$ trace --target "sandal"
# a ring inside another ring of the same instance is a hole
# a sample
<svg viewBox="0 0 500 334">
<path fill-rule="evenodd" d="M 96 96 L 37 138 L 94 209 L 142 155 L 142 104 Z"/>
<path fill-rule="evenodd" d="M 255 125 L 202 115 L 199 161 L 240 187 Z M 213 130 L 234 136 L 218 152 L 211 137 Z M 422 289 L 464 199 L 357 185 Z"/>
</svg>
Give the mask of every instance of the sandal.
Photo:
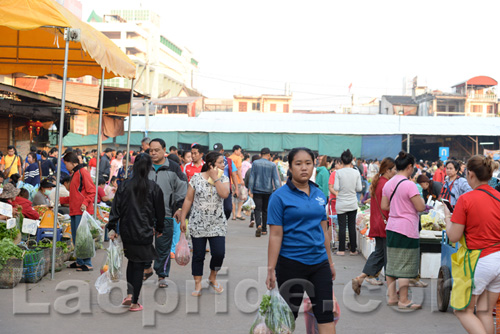
<svg viewBox="0 0 500 334">
<path fill-rule="evenodd" d="M 356 295 L 360 295 L 361 284 L 359 282 L 357 278 L 353 278 L 355 279 L 352 279 L 352 288 Z"/>
<path fill-rule="evenodd" d="M 410 301 L 410 303 L 406 305 L 401 305 L 403 304 L 398 303 L 398 309 L 402 309 L 413 310 L 422 309 L 422 305 L 416 304 Z"/>
<path fill-rule="evenodd" d="M 153 271 L 149 272 L 145 272 L 143 276 L 143 281 L 145 281 L 153 275 Z"/>
<path fill-rule="evenodd" d="M 428 283 L 426 283 L 420 280 L 411 280 L 409 286 L 412 287 L 417 287 L 424 288 L 428 286 Z"/>
<path fill-rule="evenodd" d="M 345 252 L 343 251 L 337 251 L 335 254 L 335 255 L 340 256 L 344 256 L 345 254 Z"/>
<path fill-rule="evenodd" d="M 245 218 L 240 216 L 237 216 L 236 219 L 243 220 L 245 220 Z"/>
<path fill-rule="evenodd" d="M 166 288 L 168 287 L 168 283 L 166 282 L 165 278 L 160 278 L 158 282 L 158 287 L 161 288 Z"/>
<path fill-rule="evenodd" d="M 74 262 L 67 267 L 68 268 L 74 269 L 81 268 L 81 266 L 76 263 L 78 262 Z"/>
<path fill-rule="evenodd" d="M 131 297 L 128 297 L 124 298 L 121 305 L 124 306 L 130 306 L 132 303 L 132 299 Z"/>
<path fill-rule="evenodd" d="M 194 297 L 200 297 L 202 295 L 201 290 L 195 290 L 190 294 Z"/>
<path fill-rule="evenodd" d="M 81 272 L 86 272 L 93 271 L 93 267 L 89 267 L 85 265 L 81 265 L 83 266 L 77 268 L 76 271 Z"/>
<path fill-rule="evenodd" d="M 225 291 L 224 290 L 222 286 L 218 283 L 217 285 L 214 285 L 208 278 L 207 281 L 210 287 L 212 287 L 217 294 L 220 294 Z"/>
<path fill-rule="evenodd" d="M 398 303 L 398 301 L 394 302 L 388 302 L 387 305 L 390 306 L 398 306 L 399 301 Z"/>
<path fill-rule="evenodd" d="M 134 312 L 141 311 L 143 310 L 143 306 L 142 305 L 138 303 L 137 305 L 139 306 L 136 308 L 129 308 L 129 311 Z"/>
</svg>

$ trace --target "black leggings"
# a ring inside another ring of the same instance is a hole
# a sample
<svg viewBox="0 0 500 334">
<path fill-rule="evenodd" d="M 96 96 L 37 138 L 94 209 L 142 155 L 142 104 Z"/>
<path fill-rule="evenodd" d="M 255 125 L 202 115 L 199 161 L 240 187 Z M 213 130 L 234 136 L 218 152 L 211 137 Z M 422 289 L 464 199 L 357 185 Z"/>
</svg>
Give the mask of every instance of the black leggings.
<svg viewBox="0 0 500 334">
<path fill-rule="evenodd" d="M 350 211 L 337 215 L 338 219 L 339 227 L 339 251 L 344 252 L 346 247 L 346 224 L 348 227 L 349 233 L 350 251 L 355 252 L 357 248 L 356 235 L 356 220 L 357 210 Z"/>
<path fill-rule="evenodd" d="M 128 294 L 132 294 L 132 303 L 137 304 L 140 292 L 142 287 L 145 264 L 144 262 L 134 262 L 129 260 L 128 262 L 126 275 L 128 286 L 127 290 Z"/>
<path fill-rule="evenodd" d="M 334 318 L 333 313 L 333 291 L 332 274 L 328 260 L 315 265 L 307 265 L 300 262 L 279 256 L 276 268 L 277 281 L 281 295 L 285 300 L 291 309 L 296 319 L 297 318 L 299 309 L 302 303 L 304 291 L 306 291 L 311 300 L 315 317 L 320 324 L 333 322 Z"/>
</svg>

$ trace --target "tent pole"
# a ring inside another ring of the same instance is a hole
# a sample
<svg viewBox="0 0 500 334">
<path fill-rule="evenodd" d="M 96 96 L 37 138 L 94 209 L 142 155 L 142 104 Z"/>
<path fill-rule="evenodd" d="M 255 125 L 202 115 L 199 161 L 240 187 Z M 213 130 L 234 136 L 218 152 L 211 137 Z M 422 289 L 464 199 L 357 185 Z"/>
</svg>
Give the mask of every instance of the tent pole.
<svg viewBox="0 0 500 334">
<path fill-rule="evenodd" d="M 95 179 L 96 191 L 94 202 L 94 213 L 93 217 L 96 219 L 97 210 L 98 192 L 99 178 L 100 160 L 101 156 L 102 134 L 103 101 L 104 93 L 104 86 L 105 72 L 105 68 L 103 68 L 102 71 L 101 83 L 100 102 L 99 114 L 98 135 L 97 151 L 96 164 L 96 175 Z"/>
<path fill-rule="evenodd" d="M 128 176 L 129 164 L 130 158 L 131 160 L 130 153 L 130 147 L 131 127 L 132 108 L 134 89 L 134 79 L 132 79 L 131 84 L 130 105 L 129 105 L 128 126 L 127 145 L 126 154 L 127 160 L 126 158 L 125 178 L 129 177 Z"/>
<path fill-rule="evenodd" d="M 63 82 L 61 100 L 61 105 L 60 120 L 59 129 L 58 152 L 57 164 L 56 173 L 56 190 L 54 208 L 53 236 L 52 251 L 51 278 L 53 281 L 55 277 L 55 268 L 57 233 L 58 213 L 60 192 L 59 192 L 61 173 L 62 154 L 63 138 L 64 128 L 65 106 L 66 85 L 67 77 L 68 60 L 69 50 L 69 28 L 65 28 L 65 54 L 63 70 Z M 73 230 L 72 233 L 76 233 Z"/>
</svg>

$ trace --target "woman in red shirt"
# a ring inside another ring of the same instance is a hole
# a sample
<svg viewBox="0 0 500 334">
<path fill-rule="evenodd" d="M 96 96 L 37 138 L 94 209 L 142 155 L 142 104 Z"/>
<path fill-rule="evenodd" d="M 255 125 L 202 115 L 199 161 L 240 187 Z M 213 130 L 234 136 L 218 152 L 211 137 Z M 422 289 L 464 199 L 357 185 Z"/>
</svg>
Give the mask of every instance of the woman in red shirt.
<svg viewBox="0 0 500 334">
<path fill-rule="evenodd" d="M 382 190 L 387 181 L 393 177 L 396 173 L 395 160 L 388 157 L 381 162 L 379 174 L 374 176 L 370 189 L 371 200 L 370 211 L 370 223 L 369 238 L 375 238 L 376 242 L 375 251 L 369 257 L 363 269 L 362 274 L 352 280 L 352 287 L 355 293 L 359 295 L 362 283 L 366 279 L 370 284 L 379 285 L 384 284 L 374 278 L 386 264 L 387 257 L 386 250 L 386 233 L 385 229 L 387 220 L 390 212 L 381 209 Z"/>
<path fill-rule="evenodd" d="M 474 250 L 481 249 L 481 253 L 474 272 L 473 289 L 469 305 L 463 310 L 454 310 L 464 328 L 470 333 L 494 333 L 494 325 L 492 313 L 500 294 L 500 193 L 487 184 L 493 174 L 493 160 L 489 157 L 477 155 L 468 160 L 466 176 L 468 183 L 474 190 L 464 194 L 459 197 L 452 216 L 445 206 L 445 218 L 447 225 L 447 234 L 451 242 L 458 242 L 464 234 L 468 249 Z"/>
<path fill-rule="evenodd" d="M 93 204 L 95 197 L 96 189 L 89 172 L 86 168 L 84 164 L 80 164 L 78 156 L 73 152 L 68 152 L 63 159 L 65 164 L 69 172 L 72 173 L 72 178 L 69 191 L 70 191 L 70 196 L 60 198 L 60 204 L 69 204 L 71 221 L 71 227 L 73 243 L 75 244 L 76 233 L 82 217 L 83 212 L 87 211 L 89 214 L 93 214 L 94 210 Z M 92 271 L 91 258 L 83 259 L 77 258 L 76 262 L 75 262 L 68 267 L 75 268 L 79 271 Z"/>
</svg>

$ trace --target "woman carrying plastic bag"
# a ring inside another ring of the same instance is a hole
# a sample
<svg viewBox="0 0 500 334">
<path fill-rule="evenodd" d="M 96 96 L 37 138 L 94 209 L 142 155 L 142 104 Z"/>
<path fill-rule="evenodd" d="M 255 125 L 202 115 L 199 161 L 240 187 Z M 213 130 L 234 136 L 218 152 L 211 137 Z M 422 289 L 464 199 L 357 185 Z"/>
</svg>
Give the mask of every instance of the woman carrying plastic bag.
<svg viewBox="0 0 500 334">
<path fill-rule="evenodd" d="M 267 292 L 267 294 L 263 296 L 259 309 L 259 311 L 250 330 L 250 334 L 270 334 L 268 333 L 291 334 L 295 329 L 295 320 L 294 315 L 287 303 L 281 296 L 277 288 L 275 288 Z"/>
<path fill-rule="evenodd" d="M 60 204 L 69 204 L 70 210 L 72 239 L 76 250 L 77 246 L 77 238 L 79 231 L 79 226 L 85 213 L 92 215 L 94 211 L 93 203 L 95 198 L 95 186 L 89 172 L 84 164 L 80 164 L 78 157 L 75 152 L 69 152 L 64 155 L 63 160 L 68 170 L 72 175 L 70 186 L 70 195 L 67 197 L 60 197 Z M 79 271 L 89 271 L 93 270 L 91 259 L 95 253 L 95 247 L 92 256 L 88 256 L 90 253 L 90 243 L 86 235 L 79 238 L 81 252 L 81 256 L 77 256 L 76 261 L 68 267 L 76 269 Z M 90 227 L 87 220 L 87 224 L 90 233 Z M 82 231 L 86 231 L 87 228 L 82 228 Z"/>
<path fill-rule="evenodd" d="M 109 220 L 107 227 L 110 232 L 109 236 L 112 241 L 116 238 L 116 232 L 118 221 L 120 234 L 123 244 L 124 254 L 128 260 L 126 277 L 128 285 L 127 294 L 121 305 L 130 306 L 129 311 L 140 311 L 144 308 L 138 301 L 143 281 L 143 275 L 145 264 L 159 257 L 153 245 L 155 231 L 163 231 L 164 225 L 165 210 L 163 193 L 160 188 L 155 182 L 148 179 L 148 175 L 152 168 L 152 160 L 148 154 L 139 154 L 136 158 L 133 168 L 133 177 L 120 183 L 114 198 Z M 161 233 L 157 233 L 158 238 Z M 114 255 L 116 250 L 112 250 Z"/>
<path fill-rule="evenodd" d="M 286 184 L 271 194 L 268 211 L 268 224 L 270 228 L 270 233 L 268 251 L 268 274 L 266 282 L 267 288 L 272 291 L 278 283 L 281 295 L 288 305 L 296 320 L 305 290 L 311 298 L 314 316 L 318 322 L 318 330 L 320 334 L 335 333 L 335 327 L 333 311 L 333 295 L 332 282 L 336 275 L 330 252 L 330 235 L 327 229 L 326 205 L 327 201 L 323 193 L 314 183 L 309 181 L 314 169 L 314 153 L 308 148 L 295 148 L 289 154 L 288 158 L 291 175 Z"/>
</svg>

